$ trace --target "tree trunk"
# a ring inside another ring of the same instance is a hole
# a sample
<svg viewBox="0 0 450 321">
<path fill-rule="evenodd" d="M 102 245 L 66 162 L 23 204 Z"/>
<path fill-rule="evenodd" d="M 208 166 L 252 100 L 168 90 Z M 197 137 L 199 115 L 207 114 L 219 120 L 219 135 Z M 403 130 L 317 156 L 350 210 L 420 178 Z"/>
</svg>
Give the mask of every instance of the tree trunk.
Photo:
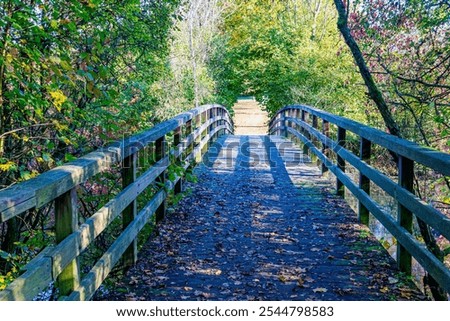
<svg viewBox="0 0 450 321">
<path fill-rule="evenodd" d="M 346 43 L 351 51 L 355 61 L 359 69 L 361 75 L 366 85 L 369 92 L 369 95 L 376 105 L 383 118 L 385 124 L 390 133 L 390 134 L 401 137 L 400 129 L 387 105 L 387 104 L 383 97 L 381 92 L 378 88 L 367 66 L 361 50 L 351 34 L 348 24 L 348 15 L 344 4 L 342 0 L 334 0 L 335 5 L 338 12 L 338 21 L 337 25 Z"/>
</svg>

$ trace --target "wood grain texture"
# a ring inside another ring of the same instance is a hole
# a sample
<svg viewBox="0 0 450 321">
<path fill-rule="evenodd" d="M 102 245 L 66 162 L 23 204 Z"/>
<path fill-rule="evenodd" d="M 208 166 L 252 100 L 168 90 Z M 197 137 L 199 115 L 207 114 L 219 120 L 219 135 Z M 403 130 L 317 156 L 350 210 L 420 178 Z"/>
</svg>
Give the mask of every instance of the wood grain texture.
<svg viewBox="0 0 450 321">
<path fill-rule="evenodd" d="M 321 160 L 329 169 L 352 193 L 380 222 L 397 240 L 424 268 L 446 291 L 450 293 L 450 271 L 447 266 L 438 259 L 427 249 L 425 245 L 416 240 L 411 234 L 387 213 L 367 194 L 358 186 L 335 164 L 328 158 L 305 136 L 294 129 L 288 128 L 290 132 L 302 140 L 303 143 L 308 145 L 309 149 L 318 156 Z M 345 149 L 339 148 L 340 151 Z M 360 162 L 356 156 L 354 157 Z M 376 172 L 377 176 L 380 173 Z"/>
<path fill-rule="evenodd" d="M 377 129 L 367 126 L 355 121 L 320 110 L 309 106 L 301 105 L 291 105 L 284 108 L 287 109 L 298 109 L 319 117 L 320 118 L 354 133 L 358 136 L 362 137 L 376 144 L 423 165 L 435 170 L 443 175 L 450 176 L 450 155 L 430 148 L 421 146 L 413 142 L 399 138 Z M 276 122 L 271 122 L 272 126 Z"/>
<path fill-rule="evenodd" d="M 147 146 L 151 142 L 153 142 L 206 111 L 212 108 L 226 109 L 222 106 L 218 105 L 205 105 L 179 115 L 172 119 L 159 124 L 147 131 L 130 137 L 122 141 L 118 141 L 94 152 L 88 154 L 74 161 L 58 167 L 27 181 L 6 189 L 0 191 L 0 222 L 3 222 L 34 207 L 38 208 L 50 202 L 59 196 L 104 170 L 109 169 L 111 165 L 122 161 L 123 159 Z M 228 113 L 225 117 L 229 122 Z"/>
</svg>

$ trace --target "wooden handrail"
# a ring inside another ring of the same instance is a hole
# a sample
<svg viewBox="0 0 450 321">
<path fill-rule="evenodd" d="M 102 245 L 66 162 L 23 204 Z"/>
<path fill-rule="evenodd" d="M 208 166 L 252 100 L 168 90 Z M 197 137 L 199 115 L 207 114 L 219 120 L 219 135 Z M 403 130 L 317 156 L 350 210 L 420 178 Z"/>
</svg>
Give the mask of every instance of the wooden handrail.
<svg viewBox="0 0 450 321">
<path fill-rule="evenodd" d="M 450 240 L 450 218 L 429 204 L 415 196 L 413 192 L 413 169 L 414 163 L 419 163 L 445 176 L 450 176 L 450 155 L 430 148 L 420 146 L 413 142 L 402 139 L 343 117 L 338 116 L 308 106 L 298 105 L 292 105 L 281 109 L 269 123 L 269 134 L 278 134 L 299 139 L 307 147 L 303 150 L 313 153 L 321 162 L 323 167 L 332 172 L 337 178 L 337 193 L 344 196 L 342 188 L 344 185 L 358 200 L 358 217 L 361 222 L 368 225 L 368 212 L 372 213 L 380 222 L 397 240 L 397 263 L 400 269 L 407 273 L 411 274 L 411 257 L 415 258 L 424 268 L 446 291 L 450 294 L 450 271 L 448 267 L 434 256 L 425 245 L 417 240 L 412 233 L 413 214 L 446 238 Z M 370 165 L 370 156 L 372 143 L 380 146 L 393 153 L 397 154 L 399 158 L 399 181 L 395 182 Z M 391 215 L 385 212 L 379 204 L 370 197 L 370 182 L 373 182 L 398 202 L 398 219 L 394 220 Z M 356 155 L 346 148 L 345 143 L 347 131 L 355 134 L 360 137 L 360 155 Z M 345 165 L 346 161 L 359 171 L 359 184 L 355 184 L 345 172 Z M 330 138 L 329 131 L 330 124 L 336 126 L 337 140 Z M 330 151 L 335 153 L 337 161 L 333 162 L 329 156 Z M 322 119 L 322 130 L 318 130 L 318 118 Z M 307 115 L 312 115 L 312 119 L 308 121 Z"/>
<path fill-rule="evenodd" d="M 89 300 L 115 265 L 124 254 L 124 264 L 133 264 L 137 255 L 136 240 L 140 231 L 154 214 L 159 220 L 164 216 L 165 208 L 164 204 L 170 189 L 180 193 L 182 179 L 178 176 L 173 182 L 166 179 L 166 172 L 171 163 L 175 162 L 186 169 L 195 161 L 200 159 L 205 147 L 214 139 L 224 134 L 233 132 L 233 124 L 228 112 L 222 105 L 205 105 L 179 115 L 154 127 L 149 130 L 112 144 L 69 163 L 42 174 L 30 180 L 0 191 L 0 222 L 4 222 L 33 208 L 38 208 L 55 201 L 57 235 L 58 243 L 46 248 L 24 267 L 25 272 L 0 293 L 0 300 L 31 300 L 52 282 L 56 281 L 63 299 L 74 300 Z M 115 164 L 122 164 L 123 189 L 81 225 L 76 223 L 67 228 L 67 222 L 77 222 L 76 204 L 77 202 L 76 187 L 99 173 L 109 169 Z M 87 247 L 121 214 L 123 215 L 123 231 L 85 277 L 81 280 L 79 276 L 78 258 Z M 154 142 L 159 155 L 154 164 L 138 177 L 136 177 L 136 154 Z M 157 181 L 162 185 L 140 212 L 136 214 L 136 198 Z M 166 150 L 166 137 L 173 132 L 173 148 Z"/>
</svg>

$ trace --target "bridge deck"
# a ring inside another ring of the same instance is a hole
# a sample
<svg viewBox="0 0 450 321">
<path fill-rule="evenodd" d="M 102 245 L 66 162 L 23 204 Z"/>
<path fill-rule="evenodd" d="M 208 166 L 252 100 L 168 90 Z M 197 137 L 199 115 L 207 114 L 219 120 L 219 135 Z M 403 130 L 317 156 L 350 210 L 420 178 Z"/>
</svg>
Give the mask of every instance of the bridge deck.
<svg viewBox="0 0 450 321">
<path fill-rule="evenodd" d="M 159 226 L 159 234 L 148 242 L 140 254 L 140 260 L 117 285 L 117 291 L 97 295 L 96 299 L 117 300 L 135 299 L 154 300 L 391 300 L 424 299 L 418 291 L 400 276 L 393 260 L 368 231 L 356 222 L 355 214 L 344 201 L 334 196 L 330 183 L 320 175 L 319 169 L 303 158 L 301 151 L 283 138 L 275 136 L 227 136 L 221 138 L 205 157 L 205 162 L 196 169 L 200 183 L 191 185 L 192 191 Z"/>
</svg>

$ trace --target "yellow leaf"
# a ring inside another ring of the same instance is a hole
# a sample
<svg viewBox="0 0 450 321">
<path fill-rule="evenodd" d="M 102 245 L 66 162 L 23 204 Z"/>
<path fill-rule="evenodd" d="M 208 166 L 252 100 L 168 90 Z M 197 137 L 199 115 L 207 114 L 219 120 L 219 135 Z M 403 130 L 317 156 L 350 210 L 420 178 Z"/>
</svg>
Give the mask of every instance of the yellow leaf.
<svg viewBox="0 0 450 321">
<path fill-rule="evenodd" d="M 10 170 L 11 168 L 15 166 L 15 163 L 11 161 L 9 161 L 4 164 L 0 164 L 0 172 L 6 172 Z"/>
<path fill-rule="evenodd" d="M 50 24 L 53 29 L 57 29 L 59 24 L 58 21 L 54 20 L 53 19 L 50 23 Z"/>
<path fill-rule="evenodd" d="M 93 8 L 97 7 L 95 6 L 97 5 L 90 0 L 88 2 L 88 7 Z"/>
<path fill-rule="evenodd" d="M 60 64 L 63 69 L 67 70 L 71 70 L 72 68 L 70 64 L 63 60 Z"/>
<path fill-rule="evenodd" d="M 13 56 L 12 55 L 8 53 L 7 55 L 6 53 L 6 61 L 7 63 L 11 63 L 13 60 Z"/>
<path fill-rule="evenodd" d="M 58 56 L 51 56 L 49 57 L 49 61 L 51 61 L 51 62 L 56 64 L 60 64 L 61 60 Z"/>
<path fill-rule="evenodd" d="M 58 111 L 60 111 L 62 106 L 65 101 L 66 103 L 67 98 L 61 90 L 54 90 L 56 91 L 51 91 L 50 94 L 53 99 L 53 103 Z"/>
</svg>

